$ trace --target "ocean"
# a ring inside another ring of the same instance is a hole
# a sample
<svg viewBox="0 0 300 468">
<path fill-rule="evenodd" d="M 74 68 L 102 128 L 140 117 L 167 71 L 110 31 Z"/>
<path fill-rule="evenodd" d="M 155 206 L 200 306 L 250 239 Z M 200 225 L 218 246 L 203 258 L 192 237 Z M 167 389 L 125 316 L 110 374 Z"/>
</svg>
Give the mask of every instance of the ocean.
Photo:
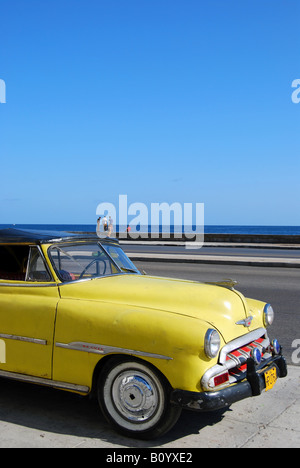
<svg viewBox="0 0 300 468">
<path fill-rule="evenodd" d="M 263 226 L 229 225 L 206 225 L 204 228 L 204 233 L 211 234 L 237 234 L 270 235 L 300 235 L 300 226 Z M 19 224 L 15 225 L 11 224 L 0 224 L 0 229 L 12 228 L 38 230 L 62 231 L 75 232 L 96 232 L 96 224 L 51 224 L 47 225 L 43 224 Z M 183 227 L 173 226 L 166 228 L 163 226 L 154 226 L 152 232 L 185 232 L 187 233 L 196 232 L 191 229 L 184 231 Z M 136 232 L 151 232 L 151 227 L 149 226 L 137 226 Z M 119 232 L 125 232 L 127 226 L 118 226 L 114 226 L 114 231 Z"/>
</svg>

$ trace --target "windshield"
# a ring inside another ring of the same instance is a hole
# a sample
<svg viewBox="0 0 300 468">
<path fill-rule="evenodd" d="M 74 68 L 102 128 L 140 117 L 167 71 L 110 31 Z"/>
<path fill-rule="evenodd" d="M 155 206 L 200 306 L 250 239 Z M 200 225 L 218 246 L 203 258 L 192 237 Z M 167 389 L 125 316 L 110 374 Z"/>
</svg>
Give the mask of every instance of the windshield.
<svg viewBox="0 0 300 468">
<path fill-rule="evenodd" d="M 81 244 L 58 245 L 50 248 L 49 253 L 50 258 L 58 276 L 62 282 L 68 282 L 77 280 L 94 278 L 123 273 L 132 273 L 141 274 L 119 246 L 106 244 L 102 245 L 95 243 L 83 243 Z"/>
</svg>

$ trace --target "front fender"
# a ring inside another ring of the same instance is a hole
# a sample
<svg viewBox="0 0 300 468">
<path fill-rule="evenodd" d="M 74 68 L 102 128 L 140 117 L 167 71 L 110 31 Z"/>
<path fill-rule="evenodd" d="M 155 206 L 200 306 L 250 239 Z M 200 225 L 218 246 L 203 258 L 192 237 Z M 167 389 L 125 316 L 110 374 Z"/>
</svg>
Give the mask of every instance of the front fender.
<svg viewBox="0 0 300 468">
<path fill-rule="evenodd" d="M 100 359 L 109 354 L 125 354 L 135 356 L 151 363 L 163 373 L 173 388 L 181 388 L 185 390 L 200 391 L 200 381 L 207 368 L 215 364 L 216 360 L 209 360 L 204 352 L 204 338 L 209 324 L 196 318 L 179 315 L 153 309 L 122 305 L 103 302 L 68 299 L 64 299 L 59 302 L 57 312 L 53 366 L 53 379 L 91 387 L 94 369 Z"/>
</svg>

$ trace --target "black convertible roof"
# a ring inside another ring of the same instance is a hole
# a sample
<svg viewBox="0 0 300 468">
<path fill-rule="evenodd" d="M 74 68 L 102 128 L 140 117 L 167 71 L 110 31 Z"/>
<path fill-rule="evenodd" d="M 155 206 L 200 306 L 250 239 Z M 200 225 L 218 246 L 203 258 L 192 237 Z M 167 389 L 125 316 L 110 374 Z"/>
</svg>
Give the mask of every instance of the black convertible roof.
<svg viewBox="0 0 300 468">
<path fill-rule="evenodd" d="M 117 239 L 103 238 L 99 238 L 95 232 L 95 234 L 75 233 L 67 232 L 36 230 L 23 229 L 11 228 L 0 230 L 0 243 L 25 243 L 30 242 L 39 244 L 46 243 L 53 243 L 67 241 L 87 240 L 102 241 L 106 241 L 114 243 L 118 243 Z"/>
</svg>

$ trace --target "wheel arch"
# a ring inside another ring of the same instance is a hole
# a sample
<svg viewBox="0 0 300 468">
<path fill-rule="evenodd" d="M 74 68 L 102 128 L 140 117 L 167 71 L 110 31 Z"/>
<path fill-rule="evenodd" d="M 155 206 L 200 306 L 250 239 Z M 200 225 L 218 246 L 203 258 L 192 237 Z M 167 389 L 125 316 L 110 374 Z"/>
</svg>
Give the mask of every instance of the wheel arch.
<svg viewBox="0 0 300 468">
<path fill-rule="evenodd" d="M 132 360 L 133 361 L 148 365 L 151 369 L 159 375 L 164 381 L 170 392 L 172 387 L 169 381 L 165 375 L 152 363 L 145 359 L 129 354 L 110 354 L 106 356 L 99 360 L 95 367 L 93 374 L 92 381 L 92 386 L 90 394 L 92 398 L 97 398 L 97 385 L 99 377 L 104 367 L 110 362 L 116 361 L 116 362 Z"/>
</svg>

